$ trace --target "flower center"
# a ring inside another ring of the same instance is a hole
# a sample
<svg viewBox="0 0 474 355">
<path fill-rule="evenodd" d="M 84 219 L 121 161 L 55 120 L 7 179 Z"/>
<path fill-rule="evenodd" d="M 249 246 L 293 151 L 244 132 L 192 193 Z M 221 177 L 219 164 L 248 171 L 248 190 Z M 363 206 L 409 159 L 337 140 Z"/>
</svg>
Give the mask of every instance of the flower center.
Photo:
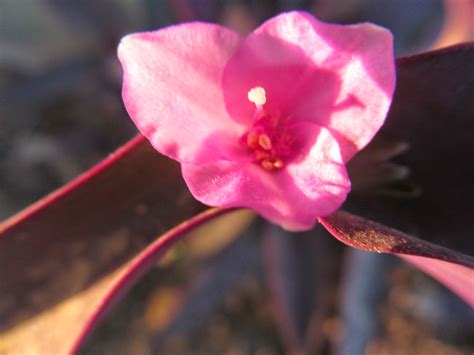
<svg viewBox="0 0 474 355">
<path fill-rule="evenodd" d="M 260 87 L 254 87 L 248 93 L 248 100 L 255 104 L 254 122 L 251 128 L 242 136 L 241 140 L 244 145 L 252 151 L 254 162 L 258 164 L 264 169 L 268 171 L 281 169 L 284 165 L 286 160 L 289 156 L 292 143 L 292 138 L 285 128 L 285 125 L 281 124 L 279 118 L 268 113 L 264 108 L 266 101 L 266 93 L 264 88 Z"/>
</svg>

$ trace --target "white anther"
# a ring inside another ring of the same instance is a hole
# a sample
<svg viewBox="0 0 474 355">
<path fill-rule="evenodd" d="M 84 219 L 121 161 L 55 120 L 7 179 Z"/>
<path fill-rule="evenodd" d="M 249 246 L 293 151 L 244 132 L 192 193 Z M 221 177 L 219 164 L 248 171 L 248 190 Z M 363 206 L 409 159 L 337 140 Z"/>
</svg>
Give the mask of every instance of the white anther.
<svg viewBox="0 0 474 355">
<path fill-rule="evenodd" d="M 248 91 L 248 100 L 253 103 L 258 107 L 259 107 L 263 106 L 266 102 L 266 93 L 264 88 L 260 87 L 255 87 Z"/>
</svg>

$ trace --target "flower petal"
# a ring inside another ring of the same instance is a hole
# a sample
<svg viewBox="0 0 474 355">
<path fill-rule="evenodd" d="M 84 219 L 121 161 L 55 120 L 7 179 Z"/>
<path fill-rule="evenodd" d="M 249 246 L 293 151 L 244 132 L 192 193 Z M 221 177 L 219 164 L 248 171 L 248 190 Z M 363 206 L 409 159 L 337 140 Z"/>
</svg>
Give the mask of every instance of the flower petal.
<svg viewBox="0 0 474 355">
<path fill-rule="evenodd" d="M 195 165 L 187 164 L 182 165 L 183 176 L 194 197 L 207 205 L 227 207 L 235 206 L 250 208 L 269 220 L 291 231 L 307 230 L 313 227 L 318 216 L 328 215 L 338 208 L 344 201 L 350 189 L 350 184 L 342 160 L 337 142 L 326 129 L 309 122 L 300 122 L 292 129 L 298 133 L 297 140 L 301 142 L 300 154 L 279 171 L 268 172 L 257 164 L 246 161 L 220 161 L 208 164 Z"/>
<path fill-rule="evenodd" d="M 270 19 L 253 33 L 247 37 L 231 59 L 224 72 L 223 85 L 226 103 L 229 113 L 238 120 L 243 121 L 251 117 L 252 106 L 244 99 L 249 88 L 262 85 L 267 91 L 269 110 L 283 113 L 297 119 L 307 119 L 329 128 L 340 142 L 344 161 L 348 160 L 369 142 L 383 123 L 389 108 L 395 85 L 395 76 L 392 37 L 389 31 L 371 24 L 363 24 L 346 26 L 323 23 L 305 12 L 289 12 Z"/>
<path fill-rule="evenodd" d="M 170 27 L 153 32 L 140 33 L 129 35 L 122 39 L 118 53 L 124 72 L 123 97 L 127 110 L 140 131 L 147 137 L 155 148 L 162 153 L 181 162 L 203 163 L 215 159 L 225 158 L 227 150 L 220 145 L 236 143 L 243 130 L 226 112 L 221 86 L 222 70 L 240 42 L 240 36 L 234 32 L 221 26 L 202 23 L 192 23 Z M 206 146 L 205 141 L 213 143 L 212 147 Z M 213 137 L 220 137 L 219 141 Z"/>
</svg>

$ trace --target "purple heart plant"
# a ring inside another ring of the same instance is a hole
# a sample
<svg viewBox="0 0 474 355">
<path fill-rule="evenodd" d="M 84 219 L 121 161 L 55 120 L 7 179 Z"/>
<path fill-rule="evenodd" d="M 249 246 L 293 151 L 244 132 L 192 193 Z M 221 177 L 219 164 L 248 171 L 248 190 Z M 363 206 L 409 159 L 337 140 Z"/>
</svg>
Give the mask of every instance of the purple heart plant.
<svg viewBox="0 0 474 355">
<path fill-rule="evenodd" d="M 207 226 L 247 208 L 258 216 L 241 231 L 243 241 L 250 232 L 269 245 L 299 243 L 300 256 L 314 263 L 319 247 L 327 232 L 346 245 L 369 252 L 395 254 L 438 280 L 470 305 L 474 306 L 474 259 L 472 253 L 473 210 L 467 211 L 474 196 L 472 143 L 474 110 L 474 44 L 466 44 L 395 60 L 392 34 L 387 29 L 371 24 L 340 25 L 322 22 L 306 12 L 286 12 L 270 19 L 246 36 L 220 25 L 201 22 L 184 23 L 149 32 L 138 32 L 123 37 L 117 51 L 123 70 L 123 100 L 127 111 L 141 134 L 88 172 L 0 225 L 0 273 L 2 301 L 13 306 L 0 307 L 4 319 L 3 352 L 29 348 L 24 334 L 44 333 L 52 323 L 65 328 L 47 333 L 45 340 L 29 342 L 39 351 L 76 352 L 99 319 L 168 249 L 200 226 Z M 94 266 L 77 264 L 75 271 L 87 270 L 84 284 L 77 288 L 64 281 L 78 276 L 66 273 L 50 284 L 47 292 L 39 286 L 44 275 L 61 265 L 69 265 L 73 245 L 88 251 Z M 289 309 L 277 316 L 287 350 L 311 353 L 308 341 L 299 339 Z M 137 245 L 106 260 L 95 243 L 115 240 L 120 233 L 137 237 Z M 269 272 L 271 288 L 280 292 L 282 304 L 288 291 L 278 281 L 275 268 Z M 36 305 L 28 300 L 30 293 L 47 300 Z M 24 307 L 26 316 L 14 318 L 14 307 Z M 179 172 L 193 197 L 188 196 Z"/>
</svg>

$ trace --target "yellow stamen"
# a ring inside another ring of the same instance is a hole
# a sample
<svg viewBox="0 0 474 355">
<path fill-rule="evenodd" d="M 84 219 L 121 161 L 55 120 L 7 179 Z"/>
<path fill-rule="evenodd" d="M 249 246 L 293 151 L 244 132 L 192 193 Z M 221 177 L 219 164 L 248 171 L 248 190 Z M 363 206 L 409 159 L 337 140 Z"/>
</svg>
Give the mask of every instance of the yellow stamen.
<svg viewBox="0 0 474 355">
<path fill-rule="evenodd" d="M 269 160 L 264 160 L 261 162 L 261 166 L 266 170 L 269 171 L 273 170 L 274 166 L 274 164 Z"/>
<path fill-rule="evenodd" d="M 283 164 L 282 160 L 278 159 L 273 163 L 274 168 L 275 168 L 279 169 L 283 167 Z"/>
<path fill-rule="evenodd" d="M 263 106 L 266 102 L 266 93 L 264 88 L 260 87 L 255 87 L 248 91 L 248 100 L 253 103 L 258 107 L 259 107 Z"/>
<path fill-rule="evenodd" d="M 255 159 L 260 162 L 260 161 L 267 160 L 270 158 L 270 154 L 268 152 L 258 149 L 254 152 Z"/>
<path fill-rule="evenodd" d="M 266 150 L 271 150 L 272 146 L 271 140 L 267 134 L 263 133 L 262 135 L 261 133 L 258 139 L 258 143 L 260 146 L 261 147 Z"/>
<path fill-rule="evenodd" d="M 247 145 L 252 148 L 256 148 L 259 144 L 259 136 L 254 131 L 250 131 L 247 136 Z"/>
</svg>

